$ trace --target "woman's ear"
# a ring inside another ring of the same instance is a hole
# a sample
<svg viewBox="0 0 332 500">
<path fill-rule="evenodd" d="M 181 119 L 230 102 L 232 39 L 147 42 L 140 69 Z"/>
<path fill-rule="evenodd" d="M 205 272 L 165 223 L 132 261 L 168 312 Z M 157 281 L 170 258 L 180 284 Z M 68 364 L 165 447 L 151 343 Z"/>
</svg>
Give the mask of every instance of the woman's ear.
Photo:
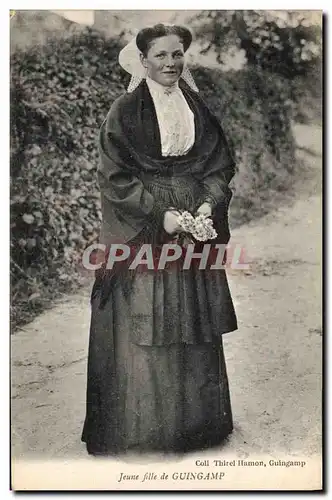
<svg viewBox="0 0 332 500">
<path fill-rule="evenodd" d="M 143 66 L 143 67 L 147 68 L 147 62 L 145 57 L 141 52 L 140 54 L 140 60 Z"/>
</svg>

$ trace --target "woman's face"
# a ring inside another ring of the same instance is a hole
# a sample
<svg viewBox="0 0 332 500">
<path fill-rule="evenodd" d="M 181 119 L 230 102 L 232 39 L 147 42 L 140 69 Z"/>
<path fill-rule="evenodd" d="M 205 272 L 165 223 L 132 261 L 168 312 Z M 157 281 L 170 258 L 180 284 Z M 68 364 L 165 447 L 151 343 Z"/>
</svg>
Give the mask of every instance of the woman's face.
<svg viewBox="0 0 332 500">
<path fill-rule="evenodd" d="M 146 56 L 141 55 L 141 62 L 146 69 L 149 77 L 160 84 L 167 87 L 172 85 L 180 78 L 184 64 L 184 52 L 183 45 L 177 35 L 170 35 L 158 38 L 152 41 Z"/>
</svg>

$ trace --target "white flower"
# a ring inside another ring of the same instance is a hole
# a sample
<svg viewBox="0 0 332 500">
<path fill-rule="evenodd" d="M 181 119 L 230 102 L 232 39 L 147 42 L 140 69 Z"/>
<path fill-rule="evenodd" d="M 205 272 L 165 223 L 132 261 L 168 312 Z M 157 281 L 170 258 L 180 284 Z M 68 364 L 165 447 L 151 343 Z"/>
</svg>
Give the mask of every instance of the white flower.
<svg viewBox="0 0 332 500">
<path fill-rule="evenodd" d="M 213 239 L 217 237 L 217 233 L 213 227 L 213 222 L 211 218 L 204 214 L 199 214 L 195 219 L 195 228 L 193 234 L 196 240 L 201 241 L 206 241 L 210 239 Z"/>
<path fill-rule="evenodd" d="M 195 220 L 193 216 L 187 211 L 185 211 L 181 213 L 181 214 L 178 218 L 178 222 L 181 227 L 186 232 L 192 233 L 195 227 Z"/>
<path fill-rule="evenodd" d="M 204 214 L 199 214 L 195 219 L 188 211 L 184 211 L 178 218 L 179 224 L 185 233 L 189 233 L 194 237 L 196 241 L 205 241 L 217 238 L 217 233 L 214 228 L 212 219 L 208 215 Z"/>
</svg>

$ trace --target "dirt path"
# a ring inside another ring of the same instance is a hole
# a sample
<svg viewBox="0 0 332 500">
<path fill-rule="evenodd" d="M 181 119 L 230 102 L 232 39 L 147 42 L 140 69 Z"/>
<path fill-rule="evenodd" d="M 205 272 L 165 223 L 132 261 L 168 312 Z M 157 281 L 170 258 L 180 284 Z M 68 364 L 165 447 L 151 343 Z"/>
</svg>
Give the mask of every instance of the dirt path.
<svg viewBox="0 0 332 500">
<path fill-rule="evenodd" d="M 291 455 L 313 455 L 320 454 L 322 369 L 321 224 L 321 129 L 297 125 L 296 131 L 302 159 L 309 163 L 310 169 L 305 168 L 306 182 L 297 186 L 298 198 L 292 205 L 281 208 L 262 219 L 233 231 L 232 241 L 245 247 L 250 263 L 250 271 L 233 270 L 228 273 L 239 321 L 239 330 L 224 337 L 233 407 L 235 430 L 224 451 L 235 450 L 238 456 L 245 457 L 254 452 L 271 454 L 284 453 Z M 77 295 L 69 297 L 12 336 L 12 458 L 86 457 L 84 445 L 79 441 L 85 407 L 86 360 L 90 314 L 88 289 Z"/>
</svg>

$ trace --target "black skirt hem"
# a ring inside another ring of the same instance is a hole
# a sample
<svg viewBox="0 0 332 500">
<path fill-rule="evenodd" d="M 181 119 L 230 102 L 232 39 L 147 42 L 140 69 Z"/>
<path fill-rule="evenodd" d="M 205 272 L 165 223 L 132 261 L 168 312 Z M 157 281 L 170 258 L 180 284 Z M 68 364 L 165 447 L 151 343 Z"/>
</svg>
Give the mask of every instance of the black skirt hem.
<svg viewBox="0 0 332 500">
<path fill-rule="evenodd" d="M 88 454 L 98 457 L 115 457 L 125 455 L 131 453 L 140 454 L 151 453 L 174 454 L 181 454 L 198 451 L 201 451 L 219 446 L 225 443 L 229 438 L 233 430 L 233 423 L 228 423 L 217 432 L 215 430 L 210 432 L 202 431 L 204 432 L 185 436 L 176 440 L 176 443 L 168 446 L 169 447 L 155 445 L 154 443 L 141 443 L 136 446 L 132 445 L 128 447 L 98 448 L 90 444 L 83 433 L 81 439 L 81 441 L 85 443 Z"/>
</svg>

